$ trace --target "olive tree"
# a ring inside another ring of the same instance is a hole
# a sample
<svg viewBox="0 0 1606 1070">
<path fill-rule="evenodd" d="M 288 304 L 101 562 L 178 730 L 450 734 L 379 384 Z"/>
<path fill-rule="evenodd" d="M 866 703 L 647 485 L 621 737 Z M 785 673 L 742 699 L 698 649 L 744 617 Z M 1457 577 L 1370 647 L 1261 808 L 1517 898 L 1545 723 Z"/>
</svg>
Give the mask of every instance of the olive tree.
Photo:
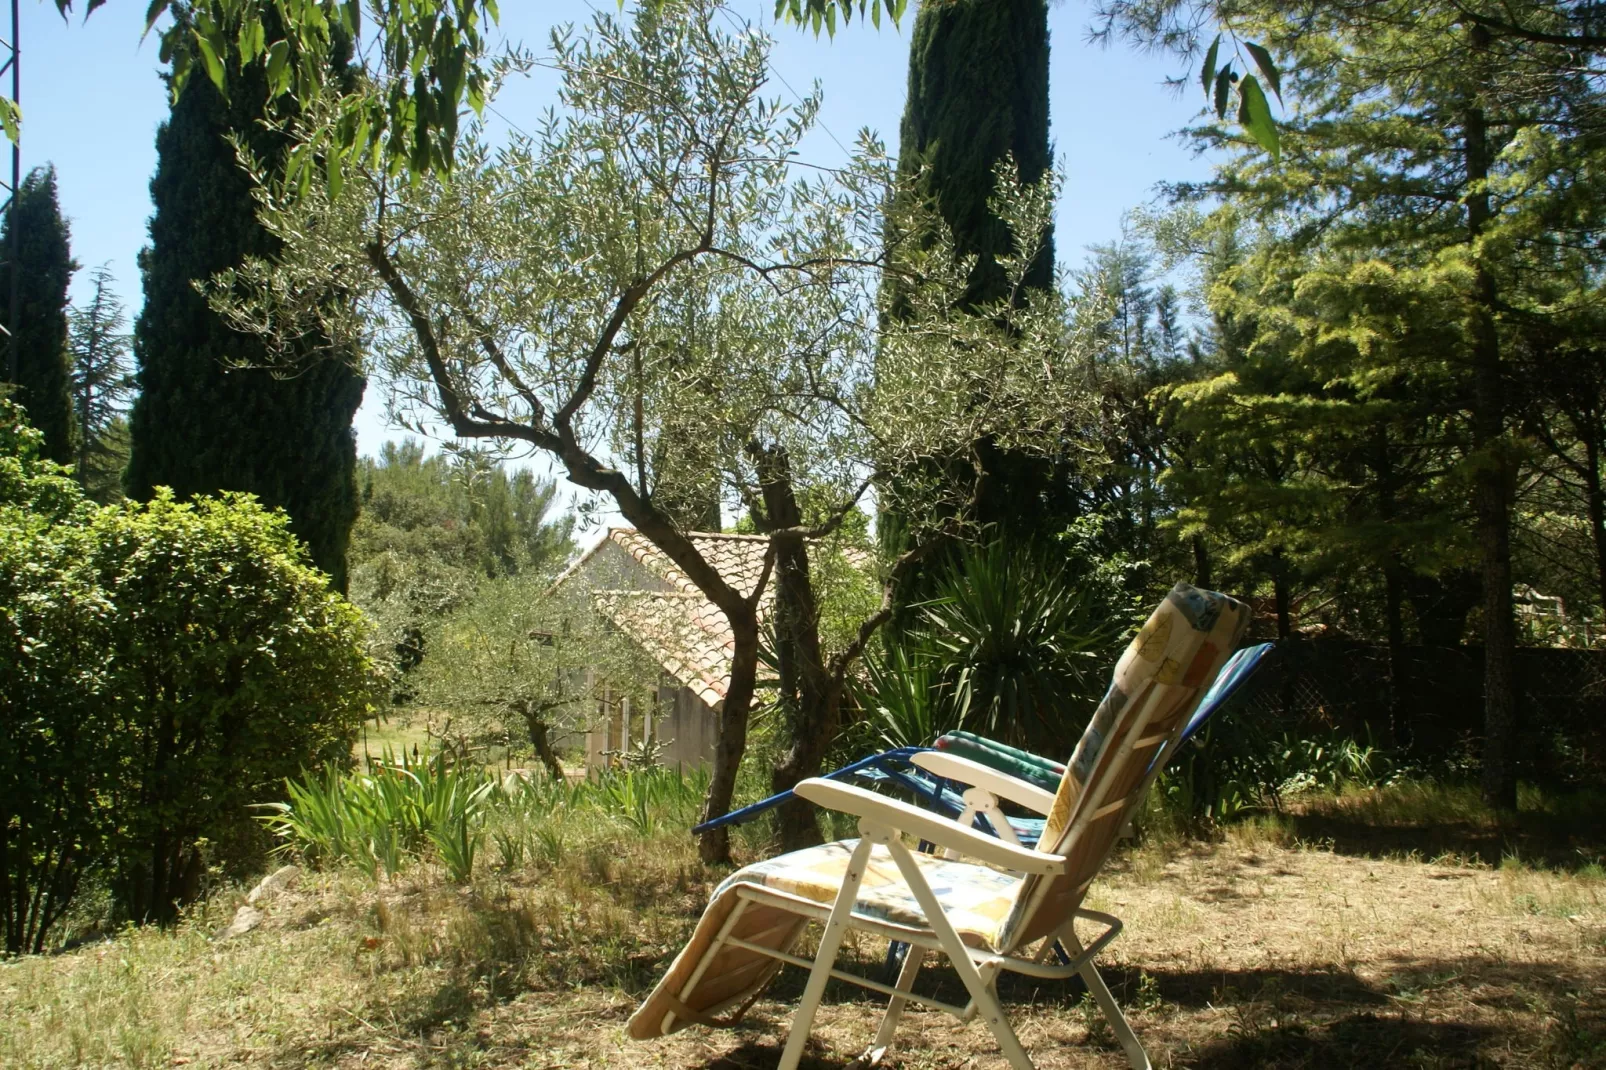
<svg viewBox="0 0 1606 1070">
<path fill-rule="evenodd" d="M 749 29 L 726 33 L 714 0 L 680 0 L 640 8 L 629 22 L 600 14 L 586 31 L 555 33 L 549 62 L 562 73 L 557 105 L 526 133 L 493 148 L 478 130 L 465 130 L 452 177 L 396 181 L 380 166 L 334 173 L 305 151 L 280 179 L 257 167 L 262 220 L 284 244 L 281 260 L 250 263 L 213 281 L 214 304 L 235 323 L 286 345 L 317 330 L 333 340 L 364 336 L 400 411 L 470 437 L 543 451 L 569 481 L 616 509 L 728 618 L 735 642 L 706 812 L 726 811 L 743 751 L 760 650 L 761 604 L 772 576 L 777 582 L 776 632 L 793 741 L 772 781 L 783 788 L 814 772 L 835 733 L 846 672 L 888 613 L 898 579 L 940 539 L 966 530 L 980 474 L 976 443 L 1055 452 L 1087 396 L 1057 297 L 1019 286 L 1052 210 L 1052 185 L 1023 185 L 1003 166 L 994 208 L 1021 239 L 1002 265 L 1014 285 L 994 307 L 960 310 L 969 266 L 937 218 L 888 222 L 894 167 L 869 133 L 841 168 L 812 168 L 798 161 L 798 146 L 815 121 L 819 92 L 790 107 L 767 96 L 769 39 Z M 807 550 L 871 501 L 915 519 L 902 556 L 880 564 L 881 604 L 833 650 L 822 644 Z M 771 542 L 761 578 L 740 590 L 707 561 L 667 506 L 715 474 Z M 302 144 L 318 144 L 317 121 L 339 122 L 338 109 L 308 104 Z M 900 316 L 885 316 L 879 298 L 888 272 L 899 276 Z M 903 475 L 933 456 L 944 460 L 924 482 Z M 339 308 L 317 298 L 333 284 L 356 299 Z M 725 858 L 728 846 L 719 834 L 704 840 L 704 858 Z M 813 824 L 794 817 L 783 838 L 807 839 Z M 531 61 L 514 54 L 499 68 L 505 77 Z"/>
<path fill-rule="evenodd" d="M 640 709 L 649 709 L 661 670 L 638 647 L 606 623 L 592 605 L 592 593 L 574 578 L 553 588 L 549 577 L 526 575 L 483 582 L 474 596 L 453 612 L 436 619 L 426 632 L 427 657 L 420 665 L 415 683 L 419 702 L 446 710 L 477 735 L 525 736 L 549 776 L 563 780 L 558 744 L 590 727 L 597 703 L 623 693 Z"/>
</svg>

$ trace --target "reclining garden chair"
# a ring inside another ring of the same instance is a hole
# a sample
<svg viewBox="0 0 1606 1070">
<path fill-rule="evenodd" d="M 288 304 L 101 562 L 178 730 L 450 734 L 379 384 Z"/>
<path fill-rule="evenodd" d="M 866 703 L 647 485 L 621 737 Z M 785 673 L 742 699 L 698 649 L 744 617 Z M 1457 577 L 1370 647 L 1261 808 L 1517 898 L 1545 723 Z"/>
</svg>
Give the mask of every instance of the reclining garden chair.
<svg viewBox="0 0 1606 1070">
<path fill-rule="evenodd" d="M 1080 974 L 1135 1068 L 1148 1068 L 1149 1061 L 1092 960 L 1121 931 L 1120 919 L 1082 907 L 1088 889 L 1149 784 L 1155 757 L 1174 747 L 1199 701 L 1249 623 L 1247 606 L 1225 596 L 1179 583 L 1134 639 L 1117 666 L 1110 689 L 1084 732 L 1057 793 L 1051 794 L 982 765 L 940 751 L 919 755 L 922 766 L 945 778 L 969 783 L 978 810 L 995 808 L 998 796 L 1045 814 L 1046 827 L 1036 851 L 855 786 L 816 777 L 797 786 L 799 796 L 859 817 L 860 839 L 810 848 L 743 868 L 721 883 L 686 947 L 628 1023 L 630 1036 L 647 1040 L 692 1024 L 735 1025 L 784 963 L 802 966 L 810 973 L 779 1064 L 780 1070 L 796 1070 L 828 978 L 837 977 L 892 997 L 866 1060 L 877 1064 L 889 1048 L 902 1010 L 910 1000 L 968 1019 L 980 1014 L 1015 1070 L 1033 1067 L 995 995 L 997 978 L 1005 970 L 1048 979 Z M 836 970 L 834 961 L 849 929 L 913 945 L 893 986 Z M 928 949 L 948 956 L 971 998 L 962 1008 L 917 994 L 911 990 Z M 790 953 L 809 921 L 825 924 L 813 961 Z M 930 841 L 947 851 L 946 857 L 921 854 L 905 846 L 904 835 Z M 1078 919 L 1098 923 L 1104 930 L 1085 945 L 1073 927 Z M 1072 950 L 1069 964 L 1046 961 L 1056 939 Z"/>
<path fill-rule="evenodd" d="M 930 773 L 917 756 L 936 750 L 948 750 L 1054 793 L 1066 768 L 1062 764 L 977 737 L 969 733 L 955 731 L 938 738 L 931 747 L 901 747 L 874 754 L 822 775 L 831 780 L 861 779 L 879 787 L 908 791 L 916 803 L 965 823 L 974 820 L 975 810 L 968 815 L 962 787 Z M 1179 747 L 1201 730 L 1212 715 L 1226 705 L 1259 666 L 1275 644 L 1262 643 L 1239 650 L 1228 659 L 1198 705 L 1175 745 Z M 722 827 L 745 824 L 794 798 L 797 792 L 789 789 L 695 826 L 690 830 L 696 835 Z M 1020 845 L 1033 848 L 1041 836 L 1044 818 L 1008 817 L 1009 834 L 996 830 L 999 835 L 1013 835 Z M 1155 757 L 1151 769 L 1151 780 L 1173 756 L 1170 747 Z"/>
</svg>

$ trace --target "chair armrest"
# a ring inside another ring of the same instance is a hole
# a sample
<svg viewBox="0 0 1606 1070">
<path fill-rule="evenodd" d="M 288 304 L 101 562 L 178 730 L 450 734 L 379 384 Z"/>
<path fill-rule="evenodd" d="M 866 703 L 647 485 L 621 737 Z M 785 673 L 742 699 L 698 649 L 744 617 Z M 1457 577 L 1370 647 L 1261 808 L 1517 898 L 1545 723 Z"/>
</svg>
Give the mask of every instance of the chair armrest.
<svg viewBox="0 0 1606 1070">
<path fill-rule="evenodd" d="M 1052 875 L 1065 873 L 1066 859 L 1061 856 L 1022 848 L 908 804 L 850 785 L 821 778 L 802 780 L 794 789 L 797 795 L 824 807 L 857 816 L 921 838 L 964 855 L 1013 872 Z"/>
<path fill-rule="evenodd" d="M 936 775 L 986 790 L 998 797 L 1020 805 L 1046 817 L 1051 811 L 1055 796 L 1039 787 L 972 760 L 940 751 L 933 750 L 915 754 L 910 759 L 912 763 Z"/>
</svg>

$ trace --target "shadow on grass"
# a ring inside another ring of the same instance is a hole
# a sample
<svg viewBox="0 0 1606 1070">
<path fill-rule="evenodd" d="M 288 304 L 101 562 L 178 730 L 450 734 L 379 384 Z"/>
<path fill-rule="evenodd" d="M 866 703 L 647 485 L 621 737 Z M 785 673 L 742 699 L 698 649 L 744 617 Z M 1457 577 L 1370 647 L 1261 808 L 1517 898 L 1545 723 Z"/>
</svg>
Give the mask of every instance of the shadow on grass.
<svg viewBox="0 0 1606 1070">
<path fill-rule="evenodd" d="M 1494 1037 L 1494 1030 L 1484 1027 L 1357 1013 L 1323 1022 L 1301 1022 L 1236 1031 L 1198 1047 L 1175 1065 L 1203 1070 L 1237 1070 L 1241 1068 L 1306 1067 L 1361 1068 L 1425 1065 L 1471 1069 L 1493 1064 L 1480 1053 Z"/>
<path fill-rule="evenodd" d="M 785 1039 L 784 1033 L 778 1033 L 773 1039 L 749 1038 L 708 1062 L 696 1065 L 692 1070 L 772 1070 L 778 1065 Z M 799 1070 L 844 1070 L 855 1065 L 856 1060 L 828 1050 L 812 1037 L 806 1046 Z"/>
<path fill-rule="evenodd" d="M 1158 1064 L 1207 1070 L 1238 1068 L 1371 1068 L 1401 1066 L 1467 1068 L 1500 1065 L 1501 1053 L 1523 1052 L 1518 1066 L 1596 1066 L 1606 1053 L 1606 1007 L 1596 1008 L 1556 975 L 1555 963 L 1514 964 L 1480 960 L 1414 962 L 1375 986 L 1344 970 L 1103 970 L 1104 977 L 1128 1012 L 1142 1011 L 1141 997 L 1154 1001 L 1133 1025 Z M 732 1046 L 692 1065 L 692 1070 L 769 1070 L 776 1066 L 802 979 L 801 971 L 787 970 L 767 995 L 778 1003 L 773 1023 L 746 1023 L 732 1039 Z M 1049 983 L 1006 974 L 999 992 L 1015 1024 L 1044 1015 L 1081 1022 L 1084 988 L 1079 979 Z M 882 998 L 835 982 L 825 993 L 828 1006 L 863 1006 L 867 1013 L 836 1051 L 812 1039 L 802 1066 L 816 1070 L 849 1070 L 874 1031 Z M 1505 1003 L 1488 988 L 1510 986 L 1511 1011 L 1529 1015 L 1501 1030 L 1485 1021 L 1457 1020 L 1453 1008 Z M 951 971 L 929 970 L 916 990 L 947 1001 L 963 1003 L 966 995 Z M 1434 1014 L 1421 1013 L 1419 994 L 1429 988 L 1447 997 Z M 984 1026 L 975 1021 L 953 1028 L 971 1031 L 978 1051 L 992 1048 Z M 893 1065 L 901 1068 L 924 1067 L 930 1055 L 914 1049 Z M 1113 1055 L 1112 1066 L 1123 1062 L 1107 1035 L 1083 1043 Z"/>
<path fill-rule="evenodd" d="M 1287 813 L 1284 818 L 1294 836 L 1303 842 L 1322 845 L 1339 854 L 1380 859 L 1415 856 L 1427 861 L 1444 858 L 1456 861 L 1478 861 L 1494 866 L 1511 857 L 1533 866 L 1569 871 L 1600 865 L 1606 856 L 1606 805 L 1587 816 L 1528 811 L 1485 822 L 1471 821 L 1378 825 L 1361 816 L 1352 817 L 1341 813 Z"/>
</svg>

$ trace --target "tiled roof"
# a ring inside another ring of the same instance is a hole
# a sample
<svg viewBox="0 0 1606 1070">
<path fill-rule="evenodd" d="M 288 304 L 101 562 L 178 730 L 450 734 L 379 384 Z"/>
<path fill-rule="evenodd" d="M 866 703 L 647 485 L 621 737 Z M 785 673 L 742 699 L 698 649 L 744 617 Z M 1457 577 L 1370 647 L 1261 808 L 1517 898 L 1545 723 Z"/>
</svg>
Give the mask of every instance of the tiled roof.
<svg viewBox="0 0 1606 1070">
<path fill-rule="evenodd" d="M 691 689 L 708 706 L 717 706 L 726 695 L 734 642 L 723 614 L 699 594 L 613 590 L 594 592 L 593 600 L 599 612 L 637 642 L 676 682 Z"/>
<path fill-rule="evenodd" d="M 710 533 L 690 533 L 690 540 L 699 553 L 730 585 L 743 594 L 750 594 L 758 583 L 769 542 L 766 536 Z M 642 534 L 632 528 L 613 528 L 607 535 L 620 545 L 645 567 L 673 584 L 682 592 L 701 595 L 696 585 L 682 574 L 677 566 Z M 764 602 L 770 601 L 772 588 L 766 588 Z"/>
<path fill-rule="evenodd" d="M 603 589 L 592 592 L 594 606 L 654 658 L 668 675 L 713 707 L 723 701 L 728 687 L 735 638 L 725 617 L 659 549 L 633 528 L 611 528 L 597 544 L 558 578 L 559 585 L 583 570 L 606 545 L 616 545 L 656 579 L 669 583 L 671 590 Z M 765 536 L 691 532 L 689 537 L 698 551 L 737 591 L 750 594 L 760 578 L 769 541 Z M 773 587 L 769 585 L 760 604 L 761 617 L 773 601 Z M 850 560 L 861 565 L 860 554 L 851 553 Z"/>
</svg>

